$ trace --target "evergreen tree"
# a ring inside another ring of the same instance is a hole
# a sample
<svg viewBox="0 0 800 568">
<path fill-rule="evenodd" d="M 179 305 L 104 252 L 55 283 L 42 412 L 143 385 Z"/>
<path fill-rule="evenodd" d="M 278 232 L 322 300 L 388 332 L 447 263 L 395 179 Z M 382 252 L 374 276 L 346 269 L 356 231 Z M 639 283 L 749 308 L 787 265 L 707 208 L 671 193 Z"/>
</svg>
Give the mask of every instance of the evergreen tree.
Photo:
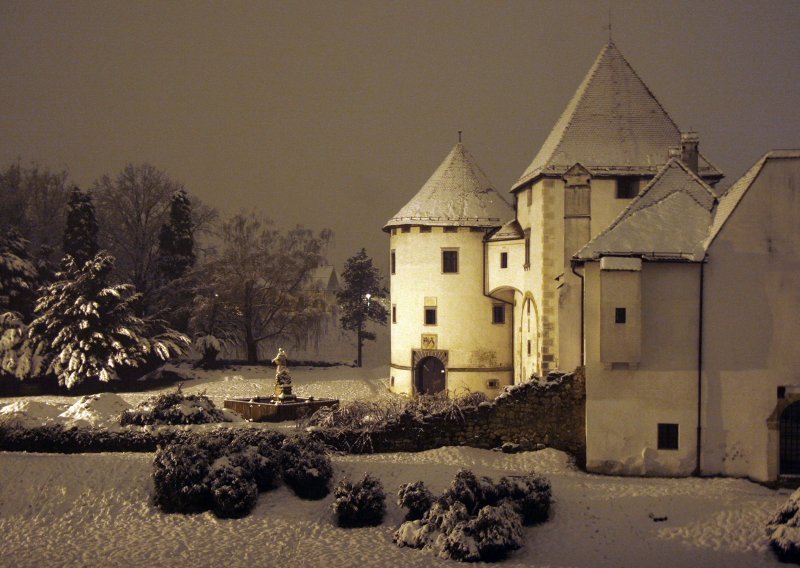
<svg viewBox="0 0 800 568">
<path fill-rule="evenodd" d="M 139 299 L 131 284 L 109 285 L 109 277 L 114 265 L 114 257 L 102 251 L 81 266 L 69 255 L 65 258 L 63 271 L 57 274 L 57 281 L 42 289 L 36 308 L 36 317 L 29 327 L 27 341 L 30 347 L 26 352 L 43 359 L 42 370 L 56 376 L 60 385 L 70 388 L 86 379 L 109 381 L 117 377 L 117 371 L 123 367 L 137 367 L 154 357 L 164 360 L 183 353 L 190 342 L 186 336 L 168 329 L 155 336 L 150 336 L 149 324 L 135 315 L 131 305 Z M 17 365 L 34 368 L 30 361 L 20 360 Z"/>
<path fill-rule="evenodd" d="M 159 268 L 163 277 L 168 281 L 173 281 L 183 276 L 194 266 L 196 258 L 194 251 L 194 227 L 190 200 L 185 190 L 181 188 L 172 195 L 168 220 L 162 225 L 159 236 Z"/>
<path fill-rule="evenodd" d="M 31 321 L 36 294 L 38 275 L 36 268 L 27 251 L 28 241 L 22 237 L 16 229 L 10 228 L 0 238 L 0 313 L 10 311 L 19 313 L 25 321 Z"/>
<path fill-rule="evenodd" d="M 362 247 L 361 251 L 347 260 L 343 274 L 344 286 L 337 294 L 337 299 L 342 313 L 340 324 L 344 330 L 356 332 L 357 344 L 357 366 L 362 367 L 362 353 L 364 341 L 375 340 L 375 334 L 366 330 L 366 324 L 370 321 L 383 325 L 387 324 L 388 314 L 387 310 L 379 300 L 387 297 L 387 291 L 382 285 L 382 278 L 378 269 L 374 267 L 371 259 Z"/>
<path fill-rule="evenodd" d="M 67 207 L 66 224 L 63 236 L 63 251 L 65 255 L 70 255 L 79 266 L 96 255 L 99 249 L 97 240 L 98 228 L 94 207 L 90 195 L 83 193 L 77 186 L 72 189 Z"/>
</svg>

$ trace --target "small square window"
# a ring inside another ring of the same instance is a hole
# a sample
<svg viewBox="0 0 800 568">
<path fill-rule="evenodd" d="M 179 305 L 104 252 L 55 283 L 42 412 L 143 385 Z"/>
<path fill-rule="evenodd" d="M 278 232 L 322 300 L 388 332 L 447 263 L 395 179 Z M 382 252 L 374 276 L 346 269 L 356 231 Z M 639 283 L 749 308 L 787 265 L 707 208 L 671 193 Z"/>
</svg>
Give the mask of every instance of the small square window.
<svg viewBox="0 0 800 568">
<path fill-rule="evenodd" d="M 500 385 L 500 383 L 499 379 L 494 378 L 496 379 L 488 379 L 487 382 L 487 388 L 490 389 L 499 389 Z"/>
<path fill-rule="evenodd" d="M 663 450 L 675 450 L 679 449 L 679 431 L 678 424 L 658 423 L 658 449 Z"/>
<path fill-rule="evenodd" d="M 437 307 L 425 307 L 425 325 L 437 325 Z"/>
<path fill-rule="evenodd" d="M 405 226 L 401 227 L 401 232 L 404 233 L 410 233 L 411 231 L 411 227 L 409 226 Z"/>
<path fill-rule="evenodd" d="M 392 305 L 392 323 L 397 323 L 397 309 L 396 305 Z"/>
<path fill-rule="evenodd" d="M 637 196 L 638 194 L 639 185 L 638 178 L 634 177 L 621 177 L 617 179 L 616 192 L 616 199 L 631 199 Z"/>
<path fill-rule="evenodd" d="M 502 304 L 495 304 L 492 308 L 492 324 L 505 324 L 505 306 Z"/>
<path fill-rule="evenodd" d="M 508 267 L 508 253 L 506 252 L 501 252 L 500 255 L 500 268 L 504 269 Z"/>
<path fill-rule="evenodd" d="M 392 250 L 390 256 L 390 270 L 391 274 L 395 274 L 396 272 L 396 254 L 394 250 Z"/>
<path fill-rule="evenodd" d="M 442 250 L 442 273 L 458 273 L 458 250 Z"/>
<path fill-rule="evenodd" d="M 627 315 L 626 312 L 626 308 L 617 307 L 615 310 L 615 323 L 620 324 L 625 324 Z"/>
<path fill-rule="evenodd" d="M 446 226 L 443 230 L 444 233 L 457 233 L 458 231 L 458 227 L 450 226 Z"/>
<path fill-rule="evenodd" d="M 430 233 L 432 232 L 432 228 L 429 226 L 420 226 L 419 231 L 421 233 Z"/>
</svg>

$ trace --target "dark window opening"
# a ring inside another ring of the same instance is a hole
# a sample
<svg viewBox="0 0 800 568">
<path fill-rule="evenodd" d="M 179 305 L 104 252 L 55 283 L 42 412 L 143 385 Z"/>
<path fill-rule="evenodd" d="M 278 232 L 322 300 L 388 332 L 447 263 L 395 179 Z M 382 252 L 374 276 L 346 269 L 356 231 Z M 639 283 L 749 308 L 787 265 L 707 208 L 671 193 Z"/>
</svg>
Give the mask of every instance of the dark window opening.
<svg viewBox="0 0 800 568">
<path fill-rule="evenodd" d="M 405 226 L 401 227 L 401 232 L 404 233 L 410 233 L 411 229 L 411 227 L 409 226 Z"/>
<path fill-rule="evenodd" d="M 501 252 L 500 255 L 500 267 L 504 269 L 508 267 L 508 253 L 506 252 Z"/>
<path fill-rule="evenodd" d="M 393 305 L 392 308 L 392 323 L 397 323 L 397 310 L 396 305 Z"/>
<path fill-rule="evenodd" d="M 488 379 L 487 382 L 487 388 L 492 389 L 498 389 L 500 385 L 500 383 L 499 379 Z"/>
<path fill-rule="evenodd" d="M 531 340 L 527 340 L 527 355 L 531 356 Z"/>
<path fill-rule="evenodd" d="M 498 305 L 493 305 L 492 312 L 492 322 L 495 324 L 505 324 L 505 306 L 501 304 Z"/>
<path fill-rule="evenodd" d="M 480 232 L 480 233 L 484 232 L 484 228 L 480 227 L 471 227 L 470 230 L 470 232 Z"/>
<path fill-rule="evenodd" d="M 616 195 L 616 199 L 630 199 L 635 197 L 638 195 L 639 183 L 638 178 L 634 177 L 621 177 L 617 178 Z"/>
<path fill-rule="evenodd" d="M 615 323 L 620 324 L 626 324 L 626 308 L 621 308 L 617 307 L 619 308 L 615 308 Z"/>
<path fill-rule="evenodd" d="M 391 251 L 390 260 L 391 269 L 390 270 L 391 274 L 395 274 L 396 270 L 396 255 L 395 251 Z"/>
<path fill-rule="evenodd" d="M 425 325 L 437 325 L 437 307 L 425 307 Z"/>
<path fill-rule="evenodd" d="M 458 227 L 446 226 L 443 231 L 445 233 L 457 233 L 458 231 Z"/>
<path fill-rule="evenodd" d="M 421 233 L 430 233 L 432 232 L 432 228 L 429 226 L 420 226 L 419 231 Z"/>
<path fill-rule="evenodd" d="M 442 273 L 458 273 L 458 250 L 442 250 Z"/>
<path fill-rule="evenodd" d="M 525 257 L 524 268 L 530 268 L 530 228 L 524 232 L 525 238 L 525 244 L 524 242 L 525 250 Z"/>
<path fill-rule="evenodd" d="M 678 424 L 674 424 L 658 423 L 658 449 L 663 450 L 677 450 L 679 447 L 678 428 Z"/>
<path fill-rule="evenodd" d="M 533 192 L 533 188 L 532 186 L 526 190 L 527 205 L 530 206 L 532 205 Z"/>
</svg>

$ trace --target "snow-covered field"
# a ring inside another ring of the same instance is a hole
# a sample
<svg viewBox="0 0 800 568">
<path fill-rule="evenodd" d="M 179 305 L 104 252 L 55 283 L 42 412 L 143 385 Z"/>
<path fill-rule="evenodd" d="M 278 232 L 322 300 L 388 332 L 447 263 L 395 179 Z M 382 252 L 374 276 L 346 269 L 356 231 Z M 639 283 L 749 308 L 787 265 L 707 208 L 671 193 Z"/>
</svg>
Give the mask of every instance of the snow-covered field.
<svg viewBox="0 0 800 568">
<path fill-rule="evenodd" d="M 409 566 L 454 565 L 424 552 L 396 547 L 391 536 L 405 514 L 394 503 L 393 496 L 400 484 L 421 479 L 436 493 L 447 485 L 457 469 L 464 467 L 494 478 L 533 469 L 551 478 L 554 500 L 552 520 L 544 525 L 525 529 L 526 547 L 512 554 L 503 566 L 757 566 L 778 564 L 769 551 L 763 531 L 768 517 L 787 497 L 789 492 L 775 492 L 744 480 L 623 478 L 588 475 L 574 469 L 564 453 L 548 450 L 510 455 L 484 450 L 448 447 L 425 452 L 333 457 L 337 480 L 344 475 L 355 479 L 367 471 L 380 478 L 389 495 L 387 517 L 379 528 L 339 529 L 334 526 L 329 508 L 332 496 L 320 501 L 302 501 L 285 487 L 260 495 L 254 513 L 241 520 L 219 520 L 210 513 L 193 516 L 164 515 L 150 504 L 152 454 L 109 454 L 57 455 L 0 453 L 0 535 L 0 566 Z M 292 369 L 296 393 L 349 399 L 387 396 L 382 378 L 387 369 L 362 370 L 339 367 L 327 369 Z M 206 391 L 218 404 L 226 396 L 266 394 L 272 380 L 270 368 L 247 369 L 202 373 L 184 385 L 184 392 Z M 48 410 L 58 403 L 59 414 L 78 400 L 70 397 L 37 397 L 37 409 L 28 414 L 34 420 L 67 420 Z M 132 405 L 153 393 L 122 394 L 124 400 Z M 0 412 L 21 399 L 0 399 Z"/>
</svg>

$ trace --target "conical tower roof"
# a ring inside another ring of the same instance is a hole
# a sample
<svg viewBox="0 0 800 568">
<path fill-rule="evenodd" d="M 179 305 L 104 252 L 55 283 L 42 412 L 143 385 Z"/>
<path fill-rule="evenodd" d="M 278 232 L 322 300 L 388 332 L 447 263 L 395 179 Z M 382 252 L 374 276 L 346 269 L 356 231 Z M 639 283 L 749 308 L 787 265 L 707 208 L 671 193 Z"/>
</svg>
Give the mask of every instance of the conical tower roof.
<svg viewBox="0 0 800 568">
<path fill-rule="evenodd" d="M 498 193 L 462 143 L 458 143 L 413 198 L 385 224 L 384 230 L 403 225 L 497 227 L 502 225 L 514 215 L 513 209 Z"/>
<path fill-rule="evenodd" d="M 669 160 L 669 148 L 681 145 L 681 132 L 662 106 L 626 60 L 613 42 L 609 42 L 602 50 L 534 159 L 513 187 L 512 191 L 540 175 L 561 175 L 578 161 L 594 175 L 653 175 Z M 722 173 L 701 156 L 699 160 L 699 175 L 704 178 L 722 178 Z"/>
</svg>

